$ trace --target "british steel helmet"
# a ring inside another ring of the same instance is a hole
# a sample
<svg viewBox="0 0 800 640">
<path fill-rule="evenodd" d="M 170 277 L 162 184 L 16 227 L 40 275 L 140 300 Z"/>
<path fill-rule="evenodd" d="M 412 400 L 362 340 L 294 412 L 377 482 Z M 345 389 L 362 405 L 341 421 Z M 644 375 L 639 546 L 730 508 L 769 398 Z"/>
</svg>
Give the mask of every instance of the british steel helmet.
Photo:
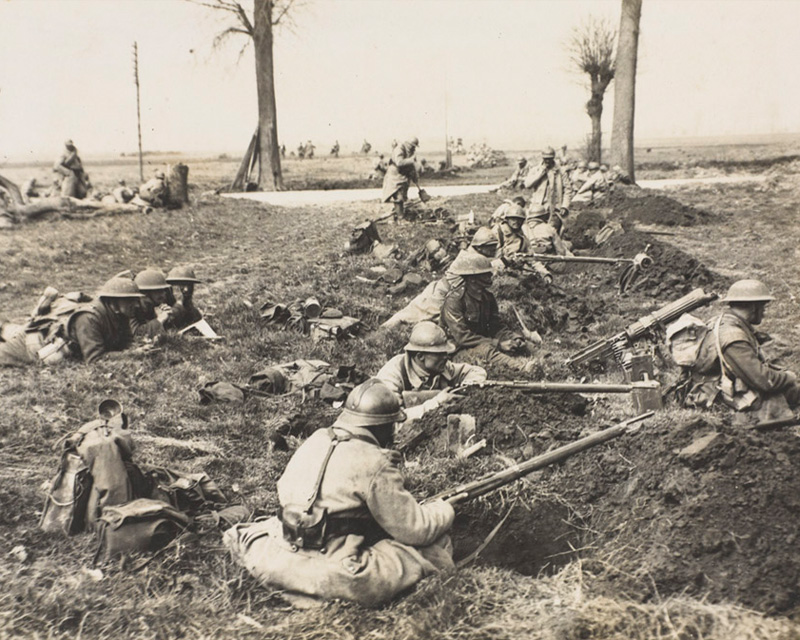
<svg viewBox="0 0 800 640">
<path fill-rule="evenodd" d="M 134 280 L 140 291 L 153 291 L 167 289 L 171 287 L 167 282 L 164 275 L 161 271 L 154 269 L 145 269 L 137 274 Z"/>
<path fill-rule="evenodd" d="M 140 292 L 138 287 L 133 280 L 121 277 L 113 277 L 104 284 L 97 293 L 98 297 L 103 298 L 141 298 L 145 297 Z"/>
<path fill-rule="evenodd" d="M 462 250 L 457 256 L 449 268 L 448 272 L 455 275 L 468 276 L 492 273 L 492 265 L 490 260 L 476 252 L 472 251 Z"/>
<path fill-rule="evenodd" d="M 497 236 L 491 228 L 483 226 L 477 229 L 471 241 L 471 246 L 476 247 L 480 247 L 494 245 L 498 245 L 499 241 Z"/>
<path fill-rule="evenodd" d="M 170 284 L 195 283 L 201 283 L 202 281 L 196 278 L 194 270 L 191 266 L 184 265 L 174 267 L 171 269 L 166 278 L 166 282 Z"/>
<path fill-rule="evenodd" d="M 405 421 L 406 415 L 402 409 L 396 396 L 383 382 L 376 378 L 372 378 L 355 387 L 348 395 L 342 412 L 334 424 L 336 426 L 370 427 Z"/>
<path fill-rule="evenodd" d="M 722 301 L 728 303 L 769 302 L 775 299 L 770 293 L 766 285 L 759 281 L 754 279 L 744 279 L 736 282 L 731 285 L 725 297 Z"/>
<path fill-rule="evenodd" d="M 433 322 L 429 321 L 422 321 L 415 325 L 411 332 L 408 343 L 405 346 L 403 350 L 413 352 L 440 353 L 453 353 L 456 349 L 455 345 L 448 341 L 445 331 L 439 326 Z"/>
</svg>

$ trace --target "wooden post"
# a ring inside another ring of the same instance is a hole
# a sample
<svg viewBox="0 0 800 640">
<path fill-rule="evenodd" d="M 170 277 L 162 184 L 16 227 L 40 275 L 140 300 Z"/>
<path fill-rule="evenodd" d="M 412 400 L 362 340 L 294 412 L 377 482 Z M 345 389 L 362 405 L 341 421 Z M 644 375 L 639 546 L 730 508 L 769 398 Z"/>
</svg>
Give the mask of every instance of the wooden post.
<svg viewBox="0 0 800 640">
<path fill-rule="evenodd" d="M 188 176 L 189 170 L 188 166 L 182 163 L 169 166 L 166 177 L 167 185 L 167 203 L 169 208 L 180 208 L 185 204 L 189 204 L 188 191 Z"/>
<path fill-rule="evenodd" d="M 138 67 L 138 43 L 134 42 L 133 48 L 134 76 L 136 91 L 137 117 L 138 141 L 138 150 L 139 166 L 140 182 L 144 183 L 143 164 L 142 137 L 141 130 L 140 99 L 140 89 Z"/>
</svg>

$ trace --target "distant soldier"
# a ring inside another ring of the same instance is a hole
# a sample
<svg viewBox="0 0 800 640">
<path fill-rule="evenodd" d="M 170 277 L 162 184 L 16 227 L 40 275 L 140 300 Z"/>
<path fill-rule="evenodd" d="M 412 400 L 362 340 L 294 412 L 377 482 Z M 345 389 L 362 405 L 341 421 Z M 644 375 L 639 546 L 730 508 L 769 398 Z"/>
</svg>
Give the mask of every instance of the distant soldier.
<svg viewBox="0 0 800 640">
<path fill-rule="evenodd" d="M 462 251 L 450 267 L 449 271 L 462 277 L 464 284 L 450 289 L 446 294 L 441 313 L 441 324 L 462 354 L 477 359 L 488 366 L 497 365 L 529 371 L 530 363 L 523 358 L 511 355 L 521 350 L 525 345 L 524 337 L 505 328 L 500 317 L 496 299 L 489 289 L 491 285 L 493 268 L 490 260 L 476 252 Z"/>
<path fill-rule="evenodd" d="M 141 200 L 155 207 L 162 207 L 166 205 L 168 196 L 168 191 L 165 173 L 161 170 L 156 170 L 152 178 L 140 186 L 138 195 Z"/>
<path fill-rule="evenodd" d="M 800 403 L 800 388 L 796 374 L 792 371 L 780 369 L 767 363 L 762 351 L 754 327 L 762 322 L 766 305 L 774 299 L 765 285 L 757 280 L 740 280 L 731 285 L 724 300 L 729 308 L 713 321 L 701 344 L 696 362 L 692 370 L 692 383 L 687 402 L 694 406 L 709 407 L 717 401 L 739 411 L 752 412 L 758 420 L 780 419 L 790 416 Z"/>
<path fill-rule="evenodd" d="M 53 166 L 53 171 L 61 176 L 61 195 L 73 197 L 80 199 L 85 198 L 90 187 L 88 176 L 85 174 L 83 166 L 76 147 L 71 139 L 65 141 L 65 150 Z"/>
<path fill-rule="evenodd" d="M 568 256 L 572 254 L 567 245 L 561 237 L 558 231 L 548 220 L 549 216 L 546 210 L 541 210 L 528 216 L 526 221 L 522 228 L 522 231 L 528 240 L 530 245 L 530 252 L 537 254 L 544 254 Z"/>
<path fill-rule="evenodd" d="M 517 207 L 522 207 L 523 211 L 527 205 L 525 198 L 521 196 L 515 196 L 514 198 L 504 199 L 502 204 L 498 206 L 492 214 L 490 222 L 494 224 L 504 219 L 505 214 L 509 211 Z"/>
<path fill-rule="evenodd" d="M 372 146 L 365 138 L 364 140 L 361 149 L 361 153 L 367 155 L 365 154 L 369 154 L 370 150 L 371 150 Z"/>
<path fill-rule="evenodd" d="M 172 317 L 172 306 L 175 302 L 170 285 L 166 281 L 164 274 L 160 271 L 155 269 L 145 269 L 137 274 L 134 281 L 144 297 L 138 310 L 130 320 L 131 334 L 136 338 L 156 339 L 165 333 L 167 325 Z"/>
<path fill-rule="evenodd" d="M 401 145 L 394 146 L 383 183 L 382 202 L 393 202 L 395 219 L 402 219 L 404 215 L 404 205 L 408 198 L 409 183 L 418 181 L 416 166 L 416 150 L 419 145 L 418 137 L 412 137 Z"/>
<path fill-rule="evenodd" d="M 3 326 L 0 332 L 0 366 L 19 366 L 39 361 L 54 365 L 68 357 L 80 359 L 88 363 L 93 363 L 111 352 L 123 350 L 131 343 L 129 320 L 135 313 L 143 296 L 134 282 L 128 278 L 116 277 L 106 282 L 98 292 L 93 302 L 72 304 L 67 312 L 39 317 L 27 325 Z"/>
<path fill-rule="evenodd" d="M 339 158 L 340 146 L 338 140 L 336 140 L 330 151 L 330 155 L 334 156 L 335 158 Z"/>
<path fill-rule="evenodd" d="M 495 187 L 494 191 L 505 188 L 514 189 L 520 189 L 524 187 L 525 180 L 530 169 L 527 158 L 520 156 L 517 159 L 517 167 L 509 178 Z"/>
<path fill-rule="evenodd" d="M 487 377 L 486 371 L 481 367 L 464 363 L 452 363 L 448 357 L 457 350 L 455 345 L 449 342 L 443 329 L 433 322 L 423 321 L 414 326 L 403 353 L 395 356 L 386 363 L 376 375 L 395 395 L 405 409 L 407 421 L 411 421 L 438 407 L 450 405 L 460 398 L 453 390 L 464 384 L 484 382 Z M 439 391 L 436 395 L 424 392 Z"/>
<path fill-rule="evenodd" d="M 592 202 L 604 196 L 610 189 L 610 184 L 607 178 L 608 169 L 606 165 L 599 165 L 595 161 L 589 164 L 590 175 L 587 180 L 582 183 L 576 194 L 572 199 L 572 203 L 579 202 Z"/>
<path fill-rule="evenodd" d="M 22 195 L 26 200 L 30 200 L 31 198 L 35 198 L 40 196 L 38 189 L 39 185 L 35 177 L 32 177 L 23 183 L 21 190 Z"/>
<path fill-rule="evenodd" d="M 195 285 L 203 282 L 195 276 L 194 268 L 184 265 L 172 268 L 166 278 L 166 282 L 173 287 L 173 294 L 176 300 L 172 308 L 172 316 L 167 328 L 181 329 L 200 320 L 203 316 L 194 305 L 194 293 Z"/>
<path fill-rule="evenodd" d="M 388 163 L 385 159 L 385 155 L 381 153 L 373 168 L 372 173 L 369 174 L 368 179 L 371 180 L 379 179 L 383 179 L 387 172 L 388 167 Z"/>
<path fill-rule="evenodd" d="M 502 218 L 493 229 L 499 243 L 498 256 L 508 263 L 513 262 L 515 257 L 519 254 L 530 254 L 530 243 L 523 232 L 522 228 L 527 216 L 521 206 L 515 204 L 515 206 L 507 208 Z"/>
<path fill-rule="evenodd" d="M 282 159 L 285 159 L 286 157 L 286 148 L 285 144 L 282 144 L 280 147 L 280 155 Z"/>
<path fill-rule="evenodd" d="M 306 149 L 305 145 L 301 142 L 298 146 L 297 151 L 297 157 L 300 159 L 304 159 L 306 154 Z"/>
<path fill-rule="evenodd" d="M 581 160 L 577 164 L 576 168 L 570 173 L 570 181 L 574 192 L 577 192 L 586 180 L 588 180 L 591 174 L 591 170 L 585 161 Z M 597 165 L 594 162 L 590 164 Z"/>
<path fill-rule="evenodd" d="M 128 188 L 124 179 L 120 179 L 118 182 L 118 186 L 112 191 L 112 195 L 117 203 L 129 203 L 133 199 L 136 194 L 132 189 Z"/>
<path fill-rule="evenodd" d="M 384 604 L 429 575 L 454 568 L 449 530 L 455 517 L 452 504 L 439 500 L 420 505 L 406 487 L 399 467 L 400 455 L 390 450 L 396 423 L 406 419 L 396 397 L 381 381 L 373 378 L 354 388 L 347 397 L 343 411 L 331 427 L 317 429 L 295 452 L 277 483 L 279 515 L 268 520 L 238 525 L 224 533 L 223 542 L 233 556 L 265 586 L 324 600 L 342 599 L 373 607 Z"/>
<path fill-rule="evenodd" d="M 528 173 L 524 181 L 524 187 L 536 191 L 531 197 L 529 213 L 535 213 L 542 209 L 546 210 L 551 217 L 558 215 L 564 216 L 568 215 L 572 188 L 567 173 L 560 167 L 556 165 L 555 152 L 551 147 L 547 147 L 542 154 L 542 162 L 536 170 Z"/>
<path fill-rule="evenodd" d="M 305 157 L 309 159 L 313 159 L 314 155 L 315 148 L 317 148 L 313 144 L 311 140 L 308 140 L 305 146 Z"/>
</svg>

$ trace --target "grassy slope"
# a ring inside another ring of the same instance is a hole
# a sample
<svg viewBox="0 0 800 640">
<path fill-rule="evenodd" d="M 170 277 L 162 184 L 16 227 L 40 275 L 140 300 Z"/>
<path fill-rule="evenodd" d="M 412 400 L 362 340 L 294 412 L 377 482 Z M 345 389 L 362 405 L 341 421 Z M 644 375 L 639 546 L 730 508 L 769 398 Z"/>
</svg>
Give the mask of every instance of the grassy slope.
<svg viewBox="0 0 800 640">
<path fill-rule="evenodd" d="M 256 508 L 274 507 L 274 482 L 290 454 L 271 450 L 268 436 L 289 416 L 301 423 L 306 415 L 289 401 L 250 400 L 242 407 L 198 404 L 195 389 L 202 379 L 242 380 L 262 365 L 305 356 L 357 363 L 370 374 L 404 342 L 402 333 L 379 334 L 341 345 L 321 344 L 260 326 L 250 304 L 303 298 L 312 294 L 374 325 L 399 305 L 353 277 L 368 274 L 370 258 L 336 259 L 336 255 L 353 224 L 377 213 L 373 204 L 290 210 L 214 200 L 183 211 L 75 222 L 38 223 L 0 236 L 0 308 L 8 318 L 23 318 L 45 285 L 90 291 L 121 269 L 193 263 L 205 282 L 196 297 L 226 341 L 220 344 L 172 338 L 153 354 L 126 353 L 92 368 L 74 364 L 58 370 L 0 371 L 0 524 L 7 551 L 21 544 L 29 556 L 23 563 L 8 554 L 0 566 L 0 635 L 168 637 L 357 637 L 479 637 L 608 638 L 683 637 L 737 637 L 793 637 L 790 624 L 731 608 L 678 599 L 645 605 L 596 598 L 577 563 L 551 578 L 533 579 L 482 566 L 427 582 L 411 596 L 377 613 L 344 604 L 331 604 L 322 611 L 288 612 L 282 602 L 229 563 L 214 531 L 159 556 L 136 574 L 118 565 L 103 566 L 102 578 L 86 571 L 93 548 L 88 535 L 67 539 L 38 532 L 39 485 L 50 477 L 57 464 L 54 442 L 92 416 L 97 403 L 109 394 L 123 401 L 136 433 L 199 442 L 198 448 L 162 444 L 141 436 L 136 460 L 208 471 L 230 495 L 238 493 Z M 790 206 L 798 190 L 789 176 L 785 188 L 760 191 L 747 187 L 683 192 L 681 199 L 725 212 L 728 224 L 695 234 L 685 229 L 675 241 L 731 275 L 761 275 L 777 291 L 800 291 L 795 254 L 797 231 Z M 785 297 L 770 308 L 766 330 L 781 329 L 786 342 L 797 343 L 797 308 Z M 419 227 L 386 227 L 385 239 L 416 247 L 431 230 Z M 458 199 L 448 204 L 458 214 Z"/>
</svg>

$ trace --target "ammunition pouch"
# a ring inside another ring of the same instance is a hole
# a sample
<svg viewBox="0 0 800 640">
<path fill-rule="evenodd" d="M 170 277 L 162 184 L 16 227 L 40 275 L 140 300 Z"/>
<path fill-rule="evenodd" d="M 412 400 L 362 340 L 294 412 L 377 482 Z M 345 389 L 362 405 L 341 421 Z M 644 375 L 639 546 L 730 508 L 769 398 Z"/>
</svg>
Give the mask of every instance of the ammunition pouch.
<svg viewBox="0 0 800 640">
<path fill-rule="evenodd" d="M 328 538 L 328 525 L 329 521 L 327 508 L 322 508 L 314 505 L 307 511 L 304 505 L 290 504 L 279 509 L 278 516 L 282 523 L 283 537 L 285 541 L 300 549 L 306 549 L 319 550 L 323 549 Z"/>
</svg>

